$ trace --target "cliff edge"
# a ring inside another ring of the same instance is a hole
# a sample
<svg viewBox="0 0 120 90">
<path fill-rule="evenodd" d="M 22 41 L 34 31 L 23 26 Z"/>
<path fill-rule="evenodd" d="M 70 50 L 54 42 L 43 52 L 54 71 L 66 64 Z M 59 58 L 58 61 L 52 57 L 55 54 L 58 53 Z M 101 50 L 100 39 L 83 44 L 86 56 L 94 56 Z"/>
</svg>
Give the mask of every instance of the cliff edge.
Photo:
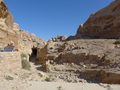
<svg viewBox="0 0 120 90">
<path fill-rule="evenodd" d="M 112 39 L 119 38 L 120 36 L 120 0 L 115 0 L 115 1 L 111 3 L 111 4 L 104 8 L 92 14 L 91 15 L 86 22 L 82 25 L 80 25 L 78 29 L 75 37 L 78 39 L 81 38 L 97 38 Z"/>
</svg>

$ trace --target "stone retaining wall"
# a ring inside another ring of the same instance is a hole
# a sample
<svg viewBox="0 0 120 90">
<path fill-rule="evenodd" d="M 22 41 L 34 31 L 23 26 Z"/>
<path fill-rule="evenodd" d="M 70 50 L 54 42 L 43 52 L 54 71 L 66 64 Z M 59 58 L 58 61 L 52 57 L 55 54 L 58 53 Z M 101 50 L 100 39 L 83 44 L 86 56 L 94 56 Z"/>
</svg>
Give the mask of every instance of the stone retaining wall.
<svg viewBox="0 0 120 90">
<path fill-rule="evenodd" d="M 21 56 L 19 52 L 0 52 L 0 71 L 14 70 L 21 69 Z"/>
</svg>

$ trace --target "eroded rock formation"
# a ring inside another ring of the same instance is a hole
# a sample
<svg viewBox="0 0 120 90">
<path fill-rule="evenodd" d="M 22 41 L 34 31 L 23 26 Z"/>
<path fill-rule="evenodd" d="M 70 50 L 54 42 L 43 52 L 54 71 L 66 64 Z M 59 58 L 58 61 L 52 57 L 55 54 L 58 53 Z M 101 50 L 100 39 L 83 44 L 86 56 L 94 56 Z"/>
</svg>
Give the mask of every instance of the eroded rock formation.
<svg viewBox="0 0 120 90">
<path fill-rule="evenodd" d="M 13 38 L 12 42 L 13 41 L 14 41 L 16 46 L 17 48 L 18 46 L 18 42 L 17 44 L 18 39 L 18 35 L 15 34 L 15 31 L 12 30 L 14 25 L 14 19 L 12 15 L 13 14 L 10 14 L 9 10 L 8 12 L 8 7 L 4 4 L 3 0 L 1 0 L 0 3 L 0 43 L 3 44 L 3 47 L 10 43 L 11 39 Z"/>
<path fill-rule="evenodd" d="M 29 32 L 28 31 L 20 30 L 19 29 L 20 34 L 21 38 L 20 36 L 19 44 L 20 48 L 19 46 L 20 50 L 20 52 L 22 52 L 30 54 L 32 53 L 32 48 L 34 48 L 39 47 L 37 46 L 41 43 L 43 43 L 43 45 L 45 45 L 45 41 L 41 39 L 38 38 L 38 36 L 37 38 L 35 34 L 29 34 Z"/>
<path fill-rule="evenodd" d="M 120 36 L 120 27 L 119 29 L 120 25 L 120 0 L 115 0 L 115 1 L 111 3 L 111 4 L 104 8 L 92 14 L 91 15 L 86 22 L 82 25 L 80 25 L 77 31 L 76 38 L 111 38 L 109 39 L 114 38 L 119 38 Z"/>
<path fill-rule="evenodd" d="M 48 40 L 48 42 L 51 41 L 55 42 L 66 41 L 68 37 L 60 35 L 59 35 L 56 37 Z"/>
<path fill-rule="evenodd" d="M 19 28 L 18 24 L 14 23 L 14 19 L 12 15 L 8 10 L 8 8 L 3 1 L 4 0 L 0 0 L 0 44 L 2 47 L 3 50 L 4 48 L 4 47 L 8 45 L 11 41 L 13 41 L 15 45 L 15 49 L 18 49 L 20 52 L 28 54 L 31 54 L 32 50 L 30 50 L 34 47 L 38 47 L 36 46 L 40 44 L 38 43 L 44 42 L 45 42 L 45 41 L 38 38 L 33 34 L 30 34 L 26 31 L 19 29 Z"/>
<path fill-rule="evenodd" d="M 120 83 L 120 81 L 116 81 L 117 79 L 120 80 L 120 78 L 117 77 L 120 76 L 119 72 L 118 74 L 114 73 L 115 70 L 119 71 L 120 67 L 120 60 L 119 62 L 120 57 L 119 52 L 120 52 L 120 48 L 116 45 L 114 44 L 115 40 L 99 39 L 94 40 L 90 40 L 86 39 L 87 40 L 74 40 L 63 42 L 55 42 L 51 41 L 47 43 L 47 45 L 42 48 L 39 48 L 38 50 L 37 59 L 37 63 L 41 64 L 45 70 L 45 71 L 52 72 L 57 72 L 57 71 L 62 73 L 69 72 L 77 73 L 78 77 L 82 74 L 84 76 L 88 69 L 89 70 L 91 71 L 90 75 L 87 76 L 85 76 L 89 78 L 83 78 L 89 81 L 90 78 L 92 77 L 96 82 L 113 83 Z M 107 73 L 108 70 L 113 70 L 113 71 L 109 73 L 110 77 L 106 78 L 108 74 Z M 113 80 L 112 75 L 116 75 L 117 76 L 116 80 Z M 99 71 L 95 73 L 97 74 L 92 74 L 93 71 L 94 73 L 94 70 Z M 102 71 L 103 69 L 106 69 L 103 74 Z M 98 76 L 96 79 L 95 76 L 98 75 Z M 78 73 L 78 72 L 75 71 L 79 71 L 79 76 Z M 84 70 L 85 72 L 85 73 L 83 72 Z M 99 78 L 100 80 L 97 79 Z M 93 82 L 92 80 L 91 82 Z M 102 74 L 99 74 L 100 73 Z M 101 77 L 102 76 L 104 77 Z"/>
</svg>

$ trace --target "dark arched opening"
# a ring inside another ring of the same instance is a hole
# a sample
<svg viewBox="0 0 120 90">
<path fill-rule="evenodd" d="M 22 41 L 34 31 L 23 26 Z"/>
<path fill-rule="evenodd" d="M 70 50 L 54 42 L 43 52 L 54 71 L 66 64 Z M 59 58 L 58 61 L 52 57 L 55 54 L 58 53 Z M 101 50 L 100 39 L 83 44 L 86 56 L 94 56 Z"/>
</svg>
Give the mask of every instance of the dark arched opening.
<svg viewBox="0 0 120 90">
<path fill-rule="evenodd" d="M 35 56 L 37 56 L 37 48 L 32 48 L 32 54 Z"/>
<path fill-rule="evenodd" d="M 32 52 L 30 56 L 29 61 L 34 62 L 36 61 L 37 53 L 37 49 L 38 48 L 35 47 L 31 48 Z"/>
</svg>

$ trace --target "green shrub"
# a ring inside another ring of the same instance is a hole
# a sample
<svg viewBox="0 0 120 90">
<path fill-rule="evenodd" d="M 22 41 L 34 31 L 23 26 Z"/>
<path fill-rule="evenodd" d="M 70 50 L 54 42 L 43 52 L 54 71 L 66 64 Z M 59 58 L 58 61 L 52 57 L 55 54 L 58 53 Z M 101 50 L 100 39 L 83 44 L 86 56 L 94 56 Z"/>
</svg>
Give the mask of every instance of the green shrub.
<svg viewBox="0 0 120 90">
<path fill-rule="evenodd" d="M 120 44 L 120 39 L 118 39 L 113 43 L 116 44 Z"/>
<path fill-rule="evenodd" d="M 30 62 L 25 59 L 22 59 L 22 68 L 28 70 L 30 70 L 31 67 Z"/>
<path fill-rule="evenodd" d="M 21 56 L 22 59 L 26 58 L 27 60 L 27 54 L 22 53 Z"/>
<path fill-rule="evenodd" d="M 6 80 L 13 80 L 14 78 L 10 76 L 6 76 Z"/>
<path fill-rule="evenodd" d="M 39 73 L 37 74 L 41 77 L 43 77 L 43 74 Z"/>
<path fill-rule="evenodd" d="M 45 81 L 50 82 L 50 77 L 46 77 Z"/>
</svg>

